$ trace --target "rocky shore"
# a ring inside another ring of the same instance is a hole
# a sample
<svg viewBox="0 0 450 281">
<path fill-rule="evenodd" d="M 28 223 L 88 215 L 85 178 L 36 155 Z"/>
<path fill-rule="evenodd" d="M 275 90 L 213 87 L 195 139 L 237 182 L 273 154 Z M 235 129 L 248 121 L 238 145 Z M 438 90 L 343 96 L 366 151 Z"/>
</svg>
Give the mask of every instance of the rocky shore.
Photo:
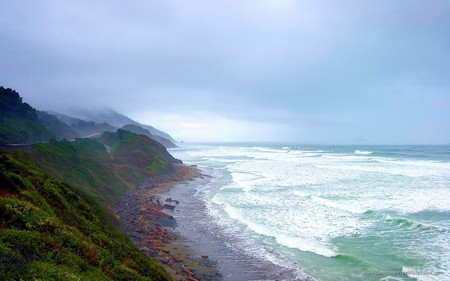
<svg viewBox="0 0 450 281">
<path fill-rule="evenodd" d="M 188 181 L 201 176 L 200 172 L 195 167 L 191 167 L 176 163 L 174 172 L 168 174 L 156 176 L 149 179 L 140 185 L 135 189 L 130 191 L 123 195 L 119 203 L 118 212 L 120 218 L 122 231 L 128 236 L 139 249 L 163 265 L 166 271 L 173 276 L 175 280 L 221 280 L 222 278 L 217 268 L 217 262 L 210 260 L 207 255 L 200 256 L 196 257 L 184 242 L 186 238 L 176 235 L 172 230 L 176 227 L 177 223 L 170 213 L 178 202 L 175 198 L 162 198 L 156 195 L 168 190 L 177 183 L 184 181 Z"/>
</svg>

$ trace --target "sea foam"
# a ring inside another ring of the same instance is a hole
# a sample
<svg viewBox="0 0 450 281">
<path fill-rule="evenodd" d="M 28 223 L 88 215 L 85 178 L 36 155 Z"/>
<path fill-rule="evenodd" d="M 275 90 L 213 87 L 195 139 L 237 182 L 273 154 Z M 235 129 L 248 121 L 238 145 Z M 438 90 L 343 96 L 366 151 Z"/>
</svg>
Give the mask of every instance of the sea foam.
<svg viewBox="0 0 450 281">
<path fill-rule="evenodd" d="M 369 155 L 373 153 L 372 151 L 356 150 L 355 149 L 354 154 L 361 155 Z"/>
<path fill-rule="evenodd" d="M 322 147 L 315 149 L 290 146 L 267 147 L 261 146 L 221 147 L 209 146 L 204 149 L 190 151 L 189 156 L 204 165 L 220 170 L 230 182 L 209 189 L 211 196 L 205 199 L 205 203 L 215 215 L 216 223 L 223 226 L 224 231 L 234 229 L 230 235 L 243 236 L 242 240 L 262 249 L 281 249 L 290 255 L 284 256 L 310 272 L 316 272 L 318 280 L 333 280 L 320 273 L 327 270 L 323 265 L 329 264 L 335 279 L 349 279 L 348 275 L 355 268 L 329 258 L 337 255 L 347 255 L 367 262 L 369 267 L 390 270 L 393 264 L 403 264 L 404 260 L 413 261 L 409 267 L 437 270 L 443 273 L 438 277 L 449 277 L 449 249 L 442 246 L 449 245 L 450 222 L 444 214 L 450 211 L 450 156 L 439 156 L 439 161 L 425 157 L 428 147 L 410 149 L 424 151 L 421 157 L 413 157 L 407 147 L 367 147 L 363 150 L 357 147 Z M 313 254 L 317 254 L 312 260 L 304 261 Z M 430 276 L 411 276 L 420 279 Z M 368 268 L 361 265 L 361 273 Z M 377 257 L 390 256 L 389 260 Z M 356 281 L 362 275 L 354 275 Z"/>
<path fill-rule="evenodd" d="M 258 234 L 273 238 L 280 244 L 286 247 L 314 253 L 323 256 L 328 257 L 332 257 L 337 255 L 334 251 L 319 243 L 296 236 L 292 236 L 285 234 L 281 233 L 272 227 L 259 224 L 249 219 L 245 216 L 241 214 L 239 210 L 235 208 L 230 206 L 225 207 L 226 212 L 230 215 L 230 217 L 246 225 L 250 229 Z"/>
</svg>

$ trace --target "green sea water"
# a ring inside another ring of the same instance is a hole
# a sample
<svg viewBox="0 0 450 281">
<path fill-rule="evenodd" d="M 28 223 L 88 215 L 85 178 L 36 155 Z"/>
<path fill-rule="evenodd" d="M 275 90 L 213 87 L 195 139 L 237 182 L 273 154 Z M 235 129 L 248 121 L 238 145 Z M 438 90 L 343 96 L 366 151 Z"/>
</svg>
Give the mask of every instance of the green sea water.
<svg viewBox="0 0 450 281">
<path fill-rule="evenodd" d="M 204 145 L 187 145 L 174 151 L 175 155 L 186 162 L 196 164 L 211 173 L 213 177 L 209 184 L 199 188 L 198 194 L 206 204 L 208 212 L 227 238 L 231 237 L 236 251 L 246 251 L 248 255 L 264 259 L 279 267 L 289 268 L 292 276 L 280 276 L 285 279 L 348 280 L 450 280 L 450 146 L 300 146 L 285 144 L 208 144 Z"/>
</svg>

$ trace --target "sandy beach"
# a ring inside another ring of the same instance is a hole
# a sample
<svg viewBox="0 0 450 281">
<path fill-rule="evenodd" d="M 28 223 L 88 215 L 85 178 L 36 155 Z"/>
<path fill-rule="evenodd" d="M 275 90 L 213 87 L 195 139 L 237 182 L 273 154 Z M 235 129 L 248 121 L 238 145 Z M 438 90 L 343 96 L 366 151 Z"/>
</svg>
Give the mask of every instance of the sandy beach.
<svg viewBox="0 0 450 281">
<path fill-rule="evenodd" d="M 217 267 L 217 262 L 210 259 L 207 253 L 200 255 L 195 253 L 187 244 L 186 239 L 173 231 L 178 224 L 171 214 L 177 206 L 179 201 L 175 199 L 171 200 L 161 194 L 165 193 L 178 183 L 183 183 L 187 184 L 195 178 L 201 176 L 199 170 L 194 167 L 176 164 L 175 171 L 171 174 L 156 176 L 139 185 L 135 190 L 131 190 L 122 197 L 120 201 L 118 211 L 120 218 L 122 230 L 133 242 L 138 248 L 161 264 L 169 274 L 171 274 L 175 280 L 221 280 L 222 278 Z"/>
</svg>

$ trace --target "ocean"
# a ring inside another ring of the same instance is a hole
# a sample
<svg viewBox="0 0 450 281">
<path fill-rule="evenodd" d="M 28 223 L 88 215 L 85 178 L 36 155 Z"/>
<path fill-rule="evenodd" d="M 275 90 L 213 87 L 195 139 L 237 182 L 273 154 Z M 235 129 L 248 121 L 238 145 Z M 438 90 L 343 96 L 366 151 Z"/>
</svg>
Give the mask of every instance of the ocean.
<svg viewBox="0 0 450 281">
<path fill-rule="evenodd" d="M 250 263 L 249 267 L 255 268 L 255 278 L 266 277 L 295 280 L 450 280 L 450 146 L 380 146 L 358 145 L 336 146 L 327 145 L 260 144 L 185 144 L 169 152 L 187 164 L 197 165 L 205 176 L 203 183 L 196 185 L 192 195 L 203 206 L 194 219 L 182 218 L 191 228 L 215 231 L 210 236 L 226 245 L 231 256 L 241 256 Z M 235 271 L 233 275 L 224 276 L 226 280 L 240 280 L 239 273 Z M 226 273 L 228 265 L 219 263 L 219 267 Z"/>
</svg>

